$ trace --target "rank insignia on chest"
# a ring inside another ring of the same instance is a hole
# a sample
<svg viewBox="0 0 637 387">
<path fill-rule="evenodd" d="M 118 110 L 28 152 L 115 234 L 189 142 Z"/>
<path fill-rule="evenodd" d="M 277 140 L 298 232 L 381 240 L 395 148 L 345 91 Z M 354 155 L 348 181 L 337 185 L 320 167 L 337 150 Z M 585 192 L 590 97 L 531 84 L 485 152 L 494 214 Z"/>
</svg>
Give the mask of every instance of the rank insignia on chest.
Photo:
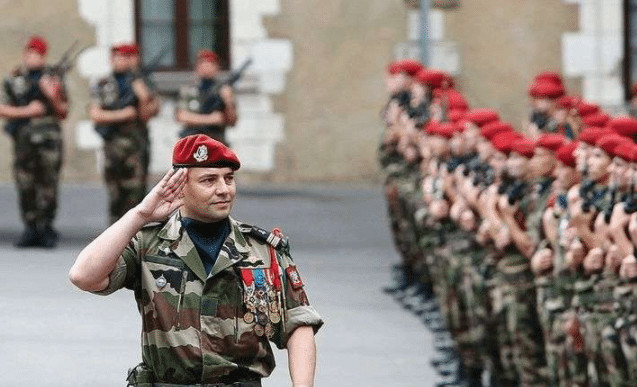
<svg viewBox="0 0 637 387">
<path fill-rule="evenodd" d="M 296 290 L 302 289 L 304 285 L 303 283 L 296 267 L 297 266 L 290 266 L 285 270 L 290 283 L 292 288 Z"/>
<path fill-rule="evenodd" d="M 166 286 L 167 282 L 166 278 L 162 275 L 161 276 L 157 278 L 155 282 L 157 287 L 160 288 L 164 288 L 162 287 Z"/>
</svg>

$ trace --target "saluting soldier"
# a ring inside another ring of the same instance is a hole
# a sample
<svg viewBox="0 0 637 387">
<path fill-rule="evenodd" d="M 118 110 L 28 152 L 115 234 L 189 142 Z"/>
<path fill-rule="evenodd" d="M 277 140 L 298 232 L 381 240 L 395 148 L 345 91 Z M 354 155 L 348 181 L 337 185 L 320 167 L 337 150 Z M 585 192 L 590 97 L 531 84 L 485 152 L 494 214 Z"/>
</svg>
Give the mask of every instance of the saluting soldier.
<svg viewBox="0 0 637 387">
<path fill-rule="evenodd" d="M 124 287 L 133 290 L 142 319 L 142 363 L 130 370 L 128 377 L 129 386 L 183 386 L 200 385 L 257 387 L 274 369 L 274 357 L 269 342 L 288 350 L 290 376 L 294 385 L 311 386 L 314 382 L 316 352 L 314 335 L 324 322 L 309 303 L 301 276 L 290 254 L 287 238 L 277 230 L 271 232 L 237 221 L 230 216 L 236 195 L 235 174 L 241 163 L 232 151 L 221 143 L 203 135 L 192 135 L 179 140 L 174 146 L 172 159 L 173 167 L 142 201 L 101 234 L 80 253 L 70 272 L 71 281 L 81 289 L 105 295 Z"/>
<path fill-rule="evenodd" d="M 104 139 L 104 176 L 109 196 L 109 222 L 113 223 L 131 209 L 141 202 L 146 193 L 148 157 L 148 136 L 146 122 L 153 115 L 154 98 L 141 79 L 137 79 L 131 69 L 131 59 L 132 51 L 130 45 L 123 44 L 111 47 L 111 58 L 112 74 L 100 80 L 93 88 L 89 114 L 95 125 L 95 129 Z"/>
<path fill-rule="evenodd" d="M 14 157 L 13 171 L 17 187 L 21 216 L 25 226 L 25 230 L 15 245 L 19 247 L 40 247 L 51 248 L 57 245 L 58 235 L 53 226 L 57 210 L 57 197 L 59 174 L 62 163 L 63 143 L 60 122 L 68 114 L 68 103 L 63 80 L 57 75 L 52 73 L 46 64 L 48 45 L 45 39 L 39 36 L 32 36 L 26 44 L 23 53 L 22 65 L 5 78 L 3 85 L 3 97 L 0 106 L 0 116 L 8 121 L 5 128 L 14 141 Z"/>
<path fill-rule="evenodd" d="M 180 90 L 180 101 L 176 113 L 176 118 L 178 122 L 184 125 L 183 130 L 179 133 L 180 137 L 196 134 L 204 134 L 226 144 L 226 127 L 235 125 L 238 118 L 236 108 L 234 91 L 231 86 L 220 83 L 217 77 L 220 70 L 219 58 L 216 53 L 205 49 L 199 51 L 196 58 L 195 73 L 198 81 L 197 85 L 185 87 Z"/>
</svg>

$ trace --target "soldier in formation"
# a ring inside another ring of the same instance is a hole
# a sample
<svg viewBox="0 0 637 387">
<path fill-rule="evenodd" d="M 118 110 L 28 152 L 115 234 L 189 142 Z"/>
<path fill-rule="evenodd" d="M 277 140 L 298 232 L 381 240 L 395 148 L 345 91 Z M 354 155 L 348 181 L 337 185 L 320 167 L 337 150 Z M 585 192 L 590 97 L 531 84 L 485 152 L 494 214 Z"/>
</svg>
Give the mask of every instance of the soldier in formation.
<svg viewBox="0 0 637 387">
<path fill-rule="evenodd" d="M 58 241 L 58 234 L 53 226 L 57 209 L 57 197 L 59 177 L 62 161 L 63 138 L 60 123 L 68 114 L 68 103 L 62 74 L 57 68 L 47 65 L 46 61 L 48 50 L 47 40 L 39 36 L 32 36 L 24 47 L 22 64 L 3 80 L 3 96 L 0 105 L 0 117 L 6 120 L 5 130 L 13 140 L 14 148 L 13 174 L 16 182 L 21 217 L 26 229 L 14 245 L 18 247 L 37 247 L 52 248 L 56 246 Z"/>
<path fill-rule="evenodd" d="M 529 86 L 530 112 L 527 122 L 517 130 L 491 109 L 471 109 L 448 73 L 426 68 L 414 60 L 399 60 L 387 66 L 386 84 L 390 97 L 382 116 L 385 126 L 379 146 L 379 161 L 385 174 L 384 189 L 393 239 L 402 261 L 394 267 L 395 283 L 384 289 L 420 318 L 433 333 L 438 356 L 431 361 L 440 374 L 439 386 L 637 386 L 637 261 L 633 253 L 637 236 L 637 202 L 634 190 L 637 177 L 637 119 L 628 116 L 610 117 L 596 105 L 567 94 L 560 75 L 551 71 L 538 74 Z"/>
</svg>

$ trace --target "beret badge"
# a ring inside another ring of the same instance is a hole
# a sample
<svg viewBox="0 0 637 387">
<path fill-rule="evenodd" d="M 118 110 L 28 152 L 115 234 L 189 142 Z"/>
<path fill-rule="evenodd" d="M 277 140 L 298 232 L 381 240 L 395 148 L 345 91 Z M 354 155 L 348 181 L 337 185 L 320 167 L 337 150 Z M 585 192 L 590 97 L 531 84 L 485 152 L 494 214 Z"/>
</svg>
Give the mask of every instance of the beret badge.
<svg viewBox="0 0 637 387">
<path fill-rule="evenodd" d="M 207 145 L 201 144 L 197 149 L 193 156 L 196 161 L 201 162 L 206 161 L 208 158 L 208 150 L 206 146 Z"/>
</svg>

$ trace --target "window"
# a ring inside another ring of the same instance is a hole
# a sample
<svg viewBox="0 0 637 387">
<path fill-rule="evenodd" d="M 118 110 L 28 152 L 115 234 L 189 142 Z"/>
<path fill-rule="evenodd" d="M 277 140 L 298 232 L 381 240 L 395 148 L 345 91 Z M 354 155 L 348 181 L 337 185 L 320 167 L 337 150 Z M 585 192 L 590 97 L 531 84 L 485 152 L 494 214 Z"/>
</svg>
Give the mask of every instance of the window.
<svg viewBox="0 0 637 387">
<path fill-rule="evenodd" d="M 186 71 L 192 69 L 197 52 L 201 49 L 211 49 L 219 55 L 222 69 L 228 69 L 230 60 L 229 55 L 229 19 L 228 0 L 135 0 L 136 35 L 141 51 L 142 62 L 146 65 L 158 59 L 158 70 L 169 71 Z"/>
</svg>

